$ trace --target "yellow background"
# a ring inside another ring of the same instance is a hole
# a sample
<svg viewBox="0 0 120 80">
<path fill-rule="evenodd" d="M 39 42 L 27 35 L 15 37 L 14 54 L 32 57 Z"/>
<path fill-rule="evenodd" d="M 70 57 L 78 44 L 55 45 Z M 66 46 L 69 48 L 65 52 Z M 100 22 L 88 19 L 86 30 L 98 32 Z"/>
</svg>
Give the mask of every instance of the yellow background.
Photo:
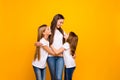
<svg viewBox="0 0 120 80">
<path fill-rule="evenodd" d="M 77 67 L 75 71 L 73 76 L 73 80 L 120 80 L 120 0 L 0 0 L 0 80 L 35 80 L 35 76 L 34 73 L 31 63 L 34 55 L 35 48 L 34 43 L 36 42 L 37 34 L 37 30 L 38 26 L 44 23 L 50 25 L 52 19 L 55 14 L 60 13 L 64 15 L 65 19 L 64 24 L 62 27 L 67 33 L 70 31 L 74 31 L 79 37 L 79 41 L 76 54 L 77 54 L 76 61 Z M 49 80 L 50 77 L 49 72 L 47 67 L 47 80 Z"/>
</svg>

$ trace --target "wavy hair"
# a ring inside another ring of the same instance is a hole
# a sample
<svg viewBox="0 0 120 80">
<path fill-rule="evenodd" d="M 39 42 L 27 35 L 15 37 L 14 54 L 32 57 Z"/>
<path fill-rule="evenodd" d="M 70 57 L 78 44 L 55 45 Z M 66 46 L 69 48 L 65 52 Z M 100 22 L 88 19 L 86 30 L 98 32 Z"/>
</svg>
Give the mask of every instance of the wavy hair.
<svg viewBox="0 0 120 80">
<path fill-rule="evenodd" d="M 70 32 L 69 35 L 69 36 L 67 40 L 67 41 L 70 45 L 70 50 L 72 57 L 75 53 L 78 41 L 78 37 L 74 32 Z"/>
</svg>

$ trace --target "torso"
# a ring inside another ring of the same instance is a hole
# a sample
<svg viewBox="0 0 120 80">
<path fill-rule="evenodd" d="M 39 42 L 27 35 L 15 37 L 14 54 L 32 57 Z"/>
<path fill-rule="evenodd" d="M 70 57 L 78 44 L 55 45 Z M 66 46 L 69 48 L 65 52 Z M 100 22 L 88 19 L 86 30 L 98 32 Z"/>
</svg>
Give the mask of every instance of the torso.
<svg viewBox="0 0 120 80">
<path fill-rule="evenodd" d="M 40 60 L 36 59 L 37 60 L 33 61 L 32 65 L 39 68 L 45 68 L 46 66 L 46 61 L 48 56 L 48 52 L 46 51 L 41 47 L 40 50 Z M 49 42 L 43 38 L 40 40 L 40 43 L 44 44 L 42 45 L 44 46 L 48 46 L 49 48 Z"/>
<path fill-rule="evenodd" d="M 62 47 L 63 43 L 63 37 L 62 33 L 58 30 L 56 28 L 55 33 L 53 39 L 53 44 L 51 44 L 55 47 L 54 48 L 58 49 Z M 62 57 L 62 54 L 58 55 Z M 53 55 L 48 55 L 51 56 Z"/>
</svg>

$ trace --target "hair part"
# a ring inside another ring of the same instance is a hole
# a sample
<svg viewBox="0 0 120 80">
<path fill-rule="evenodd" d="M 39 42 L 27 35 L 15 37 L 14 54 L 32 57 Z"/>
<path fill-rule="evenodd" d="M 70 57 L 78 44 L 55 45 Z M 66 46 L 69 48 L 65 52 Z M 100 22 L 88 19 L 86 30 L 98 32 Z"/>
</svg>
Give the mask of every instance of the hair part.
<svg viewBox="0 0 120 80">
<path fill-rule="evenodd" d="M 42 39 L 43 35 L 44 37 L 43 33 L 45 30 L 47 26 L 46 24 L 42 24 L 44 25 L 39 26 L 38 31 L 37 42 L 41 41 L 39 40 Z M 40 46 L 38 47 L 37 45 L 36 47 L 34 59 L 35 61 L 38 57 L 38 60 L 40 60 Z"/>
<path fill-rule="evenodd" d="M 70 32 L 69 35 L 69 36 L 67 40 L 67 41 L 70 45 L 70 50 L 72 57 L 75 53 L 78 41 L 78 37 L 74 32 Z"/>
</svg>

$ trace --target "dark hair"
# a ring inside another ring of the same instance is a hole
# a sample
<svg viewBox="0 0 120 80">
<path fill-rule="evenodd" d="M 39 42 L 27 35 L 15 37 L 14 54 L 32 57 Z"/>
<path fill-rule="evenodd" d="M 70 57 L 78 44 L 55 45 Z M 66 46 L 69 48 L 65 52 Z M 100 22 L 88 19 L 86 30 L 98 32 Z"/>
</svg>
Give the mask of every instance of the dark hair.
<svg viewBox="0 0 120 80">
<path fill-rule="evenodd" d="M 70 32 L 69 35 L 68 40 L 67 38 L 67 42 L 71 45 L 70 46 L 71 55 L 73 56 L 75 53 L 78 41 L 78 37 L 74 32 Z"/>
<path fill-rule="evenodd" d="M 47 26 L 48 25 L 44 24 L 42 25 L 38 28 L 38 32 L 37 41 L 38 43 L 43 36 L 43 33 L 45 30 Z M 34 59 L 34 61 L 37 57 L 39 61 L 40 59 L 40 47 L 37 46 L 36 49 Z"/>
<path fill-rule="evenodd" d="M 54 16 L 52 21 L 51 24 L 50 29 L 51 27 L 51 36 L 50 34 L 49 38 L 50 46 L 53 42 L 53 39 L 55 31 L 56 25 L 57 25 L 57 21 L 60 19 L 64 19 L 63 15 L 59 14 L 58 14 Z M 62 33 L 62 34 L 64 37 L 64 33 L 62 28 L 61 27 L 57 29 Z M 65 41 L 65 39 L 63 38 L 63 44 Z"/>
</svg>

